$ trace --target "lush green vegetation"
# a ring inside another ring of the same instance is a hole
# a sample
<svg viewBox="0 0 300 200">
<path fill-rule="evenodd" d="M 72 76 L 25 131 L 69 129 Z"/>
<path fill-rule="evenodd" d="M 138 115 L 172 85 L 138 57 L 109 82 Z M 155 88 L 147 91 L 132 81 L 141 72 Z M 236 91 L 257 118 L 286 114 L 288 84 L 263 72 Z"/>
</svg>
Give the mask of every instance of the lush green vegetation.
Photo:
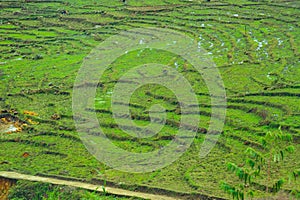
<svg viewBox="0 0 300 200">
<path fill-rule="evenodd" d="M 114 200 L 118 199 L 123 200 L 127 199 L 138 200 L 138 198 L 134 198 L 118 197 L 111 195 L 105 195 L 102 193 L 93 192 L 81 189 L 77 189 L 72 187 L 66 186 L 55 186 L 50 184 L 34 182 L 22 181 L 18 181 L 17 183 L 11 190 L 8 198 L 12 200 L 25 200 L 29 199 L 34 200 L 56 200 L 61 199 L 84 200 Z"/>
<path fill-rule="evenodd" d="M 227 173 L 227 162 L 242 164 L 246 155 L 244 153 L 247 148 L 261 149 L 260 142 L 269 131 L 278 133 L 278 126 L 284 132 L 293 135 L 294 154 L 287 155 L 285 161 L 270 169 L 272 180 L 279 176 L 287 180 L 291 172 L 300 166 L 299 154 L 300 124 L 300 74 L 299 51 L 300 41 L 299 16 L 300 2 L 296 0 L 292 1 L 237 1 L 225 0 L 219 1 L 151 0 L 147 1 L 131 0 L 125 5 L 118 0 L 84 1 L 68 0 L 64 1 L 14 0 L 5 0 L 0 2 L 1 11 L 0 22 L 0 94 L 1 118 L 8 115 L 9 120 L 14 121 L 16 117 L 29 126 L 22 126 L 22 131 L 9 134 L 0 131 L 0 170 L 13 170 L 30 174 L 43 174 L 84 179 L 90 181 L 107 180 L 127 189 L 135 189 L 141 186 L 179 192 L 194 193 L 225 198 L 231 197 L 219 187 L 220 181 L 225 181 L 231 184 L 239 183 L 239 178 Z M 78 136 L 74 126 L 72 108 L 72 94 L 73 82 L 85 56 L 103 40 L 121 31 L 137 27 L 151 27 L 149 26 L 170 28 L 184 33 L 198 40 L 202 47 L 210 53 L 222 76 L 226 88 L 228 104 L 226 122 L 223 132 L 217 144 L 210 154 L 203 159 L 199 159 L 198 155 L 210 118 L 210 100 L 207 88 L 200 74 L 196 73 L 190 63 L 175 55 L 153 49 L 131 52 L 117 59 L 101 80 L 103 85 L 98 88 L 95 104 L 97 115 L 105 133 L 116 145 L 133 152 L 148 152 L 157 149 L 171 141 L 176 130 L 180 115 L 174 94 L 165 88 L 153 85 L 137 90 L 131 100 L 131 112 L 134 119 L 138 124 L 149 124 L 148 111 L 152 104 L 160 103 L 168 110 L 167 117 L 168 123 L 156 136 L 146 139 L 135 139 L 121 131 L 116 125 L 111 113 L 110 104 L 110 96 L 115 80 L 131 68 L 146 63 L 160 63 L 175 67 L 178 63 L 178 69 L 190 82 L 197 94 L 201 113 L 200 131 L 191 146 L 180 159 L 163 169 L 149 173 L 139 174 L 130 174 L 114 170 L 97 161 L 85 148 Z M 283 186 L 283 191 L 300 190 L 300 182 L 293 181 Z M 271 187 L 263 171 L 262 176 L 254 180 L 257 184 Z M 256 188 L 256 196 L 273 196 L 271 192 Z"/>
<path fill-rule="evenodd" d="M 253 185 L 253 180 L 257 177 L 259 177 L 262 171 L 265 171 L 266 179 L 268 183 L 265 188 L 265 192 L 271 192 L 274 194 L 278 193 L 281 189 L 283 185 L 287 180 L 277 176 L 275 180 L 271 179 L 271 167 L 277 166 L 278 163 L 283 161 L 287 153 L 294 153 L 294 147 L 289 143 L 292 141 L 292 137 L 290 134 L 286 134 L 279 131 L 279 133 L 274 133 L 268 132 L 265 137 L 261 139 L 261 146 L 262 148 L 258 151 L 250 147 L 245 151 L 248 155 L 244 162 L 244 164 L 239 166 L 234 163 L 227 163 L 229 171 L 234 172 L 241 182 L 239 185 L 233 186 L 230 185 L 225 182 L 220 183 L 224 191 L 225 191 L 231 195 L 233 199 L 239 199 L 243 200 L 247 198 L 253 198 L 255 193 L 255 187 L 258 187 L 258 185 Z M 300 191 L 294 190 L 290 192 L 292 198 L 292 194 L 299 198 Z M 295 173 L 291 173 L 291 177 L 297 177 Z M 270 189 L 269 185 L 273 186 Z"/>
</svg>

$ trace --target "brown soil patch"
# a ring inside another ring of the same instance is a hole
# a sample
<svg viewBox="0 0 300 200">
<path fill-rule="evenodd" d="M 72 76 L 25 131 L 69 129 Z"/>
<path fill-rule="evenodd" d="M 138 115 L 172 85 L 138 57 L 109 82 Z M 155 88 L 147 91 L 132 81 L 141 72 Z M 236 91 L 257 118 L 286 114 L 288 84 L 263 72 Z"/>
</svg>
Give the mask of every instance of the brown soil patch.
<svg viewBox="0 0 300 200">
<path fill-rule="evenodd" d="M 0 176 L 0 199 L 2 200 L 6 200 L 8 199 L 9 189 L 14 185 L 16 181 L 9 179 L 5 178 L 1 178 Z"/>
</svg>

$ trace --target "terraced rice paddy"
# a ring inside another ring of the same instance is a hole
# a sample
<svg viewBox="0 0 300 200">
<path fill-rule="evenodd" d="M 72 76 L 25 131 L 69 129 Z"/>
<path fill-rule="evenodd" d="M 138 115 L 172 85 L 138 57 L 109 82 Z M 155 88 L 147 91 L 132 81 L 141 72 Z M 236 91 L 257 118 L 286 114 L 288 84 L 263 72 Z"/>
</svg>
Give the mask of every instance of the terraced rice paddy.
<svg viewBox="0 0 300 200">
<path fill-rule="evenodd" d="M 192 193 L 225 198 L 230 198 L 219 188 L 219 183 L 222 179 L 232 183 L 238 180 L 226 171 L 226 162 L 242 163 L 244 152 L 248 146 L 259 148 L 259 140 L 269 131 L 277 131 L 279 126 L 285 132 L 293 134 L 296 152 L 288 157 L 285 163 L 271 170 L 287 178 L 291 170 L 300 165 L 299 155 L 300 145 L 300 64 L 299 60 L 300 32 L 300 2 L 295 0 L 259 1 L 219 1 L 151 0 L 147 1 L 129 0 L 126 5 L 119 1 L 81 1 L 39 0 L 13 1 L 1 0 L 0 10 L 0 102 L 1 114 L 9 118 L 16 117 L 28 124 L 21 131 L 9 134 L 0 132 L 0 170 L 11 170 L 31 174 L 39 174 L 77 178 L 89 181 L 107 180 L 121 187 L 133 190 L 142 186 L 153 192 L 164 190 L 173 192 Z M 72 91 L 75 78 L 84 58 L 102 41 L 121 31 L 140 27 L 156 27 L 173 29 L 196 39 L 199 45 L 205 49 L 216 64 L 223 78 L 227 95 L 227 113 L 225 126 L 217 144 L 208 156 L 202 159 L 197 156 L 209 125 L 211 107 L 209 92 L 200 74 L 195 71 L 190 63 L 174 54 L 153 49 L 129 52 L 116 60 L 100 82 L 95 100 L 95 109 L 91 108 L 91 112 L 96 112 L 101 126 L 107 136 L 116 145 L 132 152 L 150 152 L 167 144 L 172 140 L 177 129 L 181 114 L 175 95 L 165 88 L 157 85 L 149 85 L 138 89 L 131 98 L 130 108 L 132 119 L 138 124 L 146 126 L 149 122 L 149 108 L 154 104 L 161 104 L 167 109 L 167 123 L 157 135 L 146 139 L 133 138 L 119 129 L 112 116 L 110 101 L 113 87 L 120 76 L 133 67 L 146 63 L 159 63 L 174 67 L 185 76 L 196 92 L 200 108 L 200 128 L 192 145 L 180 158 L 169 166 L 151 173 L 133 174 L 117 171 L 99 162 L 86 150 L 79 137 L 74 126 L 72 109 Z M 300 183 L 292 183 L 285 185 L 285 190 L 300 189 Z M 256 192 L 258 196 L 271 195 L 258 188 Z M 262 186 L 266 185 L 266 180 L 262 177 L 257 183 Z"/>
</svg>

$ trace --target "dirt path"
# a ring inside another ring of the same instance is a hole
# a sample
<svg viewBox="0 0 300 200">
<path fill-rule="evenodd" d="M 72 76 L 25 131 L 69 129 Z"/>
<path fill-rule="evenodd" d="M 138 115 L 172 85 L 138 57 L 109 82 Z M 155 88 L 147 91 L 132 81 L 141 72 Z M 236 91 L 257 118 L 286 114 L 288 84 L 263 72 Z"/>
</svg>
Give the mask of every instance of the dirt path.
<svg viewBox="0 0 300 200">
<path fill-rule="evenodd" d="M 35 181 L 54 184 L 57 185 L 63 185 L 76 187 L 91 190 L 102 192 L 102 185 L 97 185 L 86 183 L 74 181 L 60 180 L 61 179 L 43 177 L 39 176 L 35 176 L 17 173 L 16 172 L 12 172 L 0 171 L 0 177 L 2 177 L 12 179 L 22 180 Z M 106 191 L 111 194 L 127 196 L 145 198 L 143 199 L 164 200 L 177 200 L 175 198 L 161 195 L 156 195 L 147 193 L 130 191 L 122 189 L 111 187 L 105 187 Z"/>
</svg>

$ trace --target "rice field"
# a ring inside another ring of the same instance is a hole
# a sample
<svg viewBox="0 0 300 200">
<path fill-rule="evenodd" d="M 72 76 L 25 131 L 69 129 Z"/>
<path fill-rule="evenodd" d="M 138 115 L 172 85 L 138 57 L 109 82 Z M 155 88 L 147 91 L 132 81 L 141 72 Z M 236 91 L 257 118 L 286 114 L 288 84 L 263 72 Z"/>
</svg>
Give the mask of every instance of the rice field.
<svg viewBox="0 0 300 200">
<path fill-rule="evenodd" d="M 285 132 L 293 135 L 296 152 L 287 157 L 285 161 L 272 169 L 272 176 L 281 176 L 287 179 L 291 171 L 300 166 L 299 154 L 300 146 L 300 49 L 300 2 L 295 0 L 251 1 L 242 0 L 238 2 L 230 0 L 211 1 L 189 0 L 150 0 L 146 1 L 130 0 L 125 4 L 120 1 L 26 0 L 1 0 L 0 5 L 1 10 L 0 23 L 0 119 L 0 170 L 10 170 L 25 173 L 78 179 L 93 182 L 105 180 L 116 186 L 130 190 L 143 190 L 155 193 L 165 193 L 175 195 L 187 194 L 196 199 L 206 196 L 227 199 L 231 198 L 220 187 L 220 181 L 225 180 L 230 183 L 237 183 L 237 178 L 226 170 L 226 162 L 242 163 L 247 147 L 260 148 L 259 141 L 269 131 L 277 132 L 279 127 Z M 166 88 L 156 85 L 147 85 L 136 90 L 132 97 L 129 105 L 132 119 L 135 123 L 144 126 L 150 123 L 149 110 L 153 104 L 163 105 L 166 110 L 166 123 L 159 133 L 149 138 L 135 138 L 121 130 L 113 116 L 110 102 L 114 86 L 120 77 L 131 69 L 145 63 L 158 63 L 172 67 L 182 74 L 190 83 L 199 102 L 200 118 L 197 134 L 190 148 L 177 160 L 167 167 L 148 173 L 128 173 L 116 170 L 100 162 L 87 151 L 76 130 L 73 118 L 72 105 L 73 84 L 85 57 L 104 40 L 125 30 L 148 27 L 167 28 L 177 31 L 197 40 L 198 44 L 208 52 L 219 70 L 226 90 L 227 104 L 225 126 L 216 145 L 206 157 L 200 159 L 198 155 L 210 124 L 211 112 L 210 95 L 204 80 L 188 61 L 172 53 L 154 49 L 136 50 L 119 57 L 104 74 L 97 89 L 94 105 L 88 112 L 95 113 L 106 136 L 117 146 L 131 152 L 142 153 L 157 150 L 171 142 L 178 129 L 181 115 L 180 107 L 175 95 Z M 262 176 L 256 183 L 261 186 L 256 192 L 259 197 L 273 196 L 260 189 L 268 183 Z M 300 190 L 300 182 L 293 182 L 284 186 L 285 191 L 296 189 Z"/>
</svg>

